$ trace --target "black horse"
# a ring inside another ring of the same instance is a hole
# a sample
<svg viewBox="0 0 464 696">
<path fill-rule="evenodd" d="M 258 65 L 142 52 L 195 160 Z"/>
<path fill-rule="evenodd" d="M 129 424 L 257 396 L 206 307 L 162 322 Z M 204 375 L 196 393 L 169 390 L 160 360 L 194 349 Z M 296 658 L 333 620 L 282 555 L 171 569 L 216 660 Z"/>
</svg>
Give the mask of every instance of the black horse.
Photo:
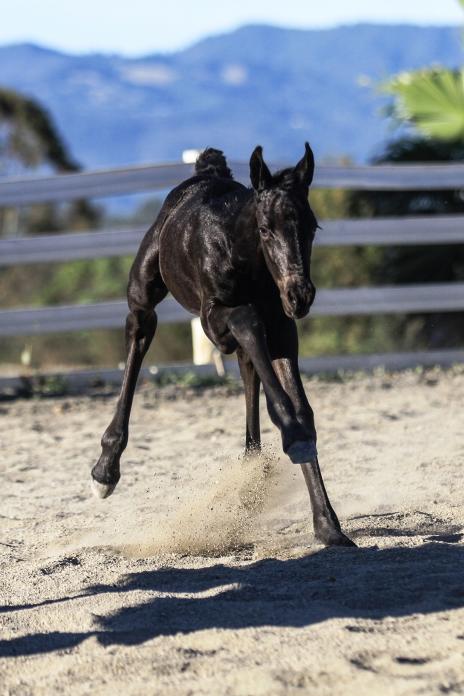
<svg viewBox="0 0 464 696">
<path fill-rule="evenodd" d="M 130 412 L 139 369 L 155 333 L 157 320 L 154 308 L 170 292 L 189 312 L 200 316 L 205 333 L 222 353 L 229 354 L 236 350 L 245 391 L 246 409 L 246 453 L 260 449 L 259 390 L 262 381 L 271 419 L 281 432 L 283 449 L 291 461 L 301 465 L 311 499 L 316 539 L 327 545 L 355 545 L 344 535 L 326 492 L 318 464 L 314 417 L 303 387 L 298 366 L 298 341 L 295 320 L 307 315 L 316 294 L 310 278 L 310 258 L 317 222 L 308 202 L 308 191 L 314 174 L 314 156 L 307 142 L 304 155 L 297 165 L 272 175 L 263 159 L 261 147 L 256 147 L 250 159 L 251 190 L 234 180 L 222 152 L 211 148 L 202 153 L 196 162 L 196 174 L 170 192 L 155 222 L 145 235 L 130 272 L 128 295 L 129 312 L 126 323 L 127 360 L 122 387 L 114 417 L 102 438 L 102 453 L 92 472 L 95 493 L 104 498 L 111 494 L 120 478 L 120 458 L 127 444 Z"/>
</svg>

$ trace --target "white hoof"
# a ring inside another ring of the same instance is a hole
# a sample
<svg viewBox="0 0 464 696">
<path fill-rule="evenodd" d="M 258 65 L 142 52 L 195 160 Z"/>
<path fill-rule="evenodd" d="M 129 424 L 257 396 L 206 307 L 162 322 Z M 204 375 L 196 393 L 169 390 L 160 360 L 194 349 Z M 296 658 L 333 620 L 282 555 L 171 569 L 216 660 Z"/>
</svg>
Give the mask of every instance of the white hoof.
<svg viewBox="0 0 464 696">
<path fill-rule="evenodd" d="M 91 483 L 92 492 L 97 498 L 104 499 L 110 496 L 114 490 L 117 484 L 103 484 L 99 482 L 92 478 Z"/>
<path fill-rule="evenodd" d="M 314 441 L 308 440 L 310 441 L 297 441 L 288 448 L 287 453 L 292 463 L 297 464 L 313 463 L 317 461 L 317 450 Z"/>
</svg>

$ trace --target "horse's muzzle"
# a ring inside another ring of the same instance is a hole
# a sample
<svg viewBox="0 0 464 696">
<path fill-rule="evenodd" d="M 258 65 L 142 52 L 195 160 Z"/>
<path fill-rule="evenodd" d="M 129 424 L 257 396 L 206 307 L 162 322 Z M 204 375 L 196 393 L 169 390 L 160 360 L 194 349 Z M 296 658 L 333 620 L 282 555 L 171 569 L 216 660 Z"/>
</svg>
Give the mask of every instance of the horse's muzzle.
<svg viewBox="0 0 464 696">
<path fill-rule="evenodd" d="M 303 283 L 302 282 L 287 282 L 281 295 L 283 307 L 286 315 L 290 318 L 295 319 L 299 319 L 305 316 L 309 313 L 310 308 L 314 301 L 316 293 L 315 287 L 311 281 Z"/>
</svg>

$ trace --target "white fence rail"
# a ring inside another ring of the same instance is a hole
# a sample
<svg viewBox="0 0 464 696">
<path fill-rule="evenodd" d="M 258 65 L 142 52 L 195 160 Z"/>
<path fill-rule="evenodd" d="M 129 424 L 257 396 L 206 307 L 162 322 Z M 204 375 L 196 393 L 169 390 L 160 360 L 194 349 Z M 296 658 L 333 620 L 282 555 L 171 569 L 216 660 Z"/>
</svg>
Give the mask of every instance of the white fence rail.
<svg viewBox="0 0 464 696">
<path fill-rule="evenodd" d="M 450 284 L 435 284 L 327 289 L 318 290 L 311 312 L 313 316 L 339 316 L 400 313 L 427 313 L 464 311 L 464 283 L 452 283 Z M 63 331 L 73 331 L 99 329 L 122 328 L 128 311 L 126 300 L 92 304 L 24 309 L 3 310 L 0 314 L 0 336 L 35 335 Z M 156 309 L 159 321 L 163 323 L 180 323 L 191 319 L 192 315 L 169 296 Z"/>
<path fill-rule="evenodd" d="M 0 182 L 0 207 L 29 205 L 35 203 L 67 201 L 83 198 L 97 198 L 124 195 L 146 191 L 167 190 L 193 174 L 193 164 L 178 164 L 144 166 L 33 178 L 13 178 Z M 359 166 L 321 166 L 317 168 L 313 188 L 341 188 L 355 190 L 448 190 L 464 188 L 464 164 L 422 165 L 399 164 L 393 165 Z M 249 166 L 243 163 L 232 162 L 231 167 L 237 180 L 249 185 Z M 270 166 L 273 170 L 283 167 L 285 163 L 275 163 Z"/>
<path fill-rule="evenodd" d="M 367 245 L 398 246 L 411 245 L 439 245 L 464 243 L 464 216 L 450 215 L 448 216 L 427 216 L 403 218 L 385 218 L 350 220 L 329 220 L 320 222 L 322 228 L 317 234 L 316 245 L 322 247 Z M 33 263 L 48 263 L 107 257 L 116 257 L 135 254 L 142 238 L 146 231 L 146 227 L 121 229 L 109 229 L 101 231 L 78 233 L 73 232 L 41 236 L 11 238 L 0 240 L 0 266 L 4 266 Z"/>
</svg>

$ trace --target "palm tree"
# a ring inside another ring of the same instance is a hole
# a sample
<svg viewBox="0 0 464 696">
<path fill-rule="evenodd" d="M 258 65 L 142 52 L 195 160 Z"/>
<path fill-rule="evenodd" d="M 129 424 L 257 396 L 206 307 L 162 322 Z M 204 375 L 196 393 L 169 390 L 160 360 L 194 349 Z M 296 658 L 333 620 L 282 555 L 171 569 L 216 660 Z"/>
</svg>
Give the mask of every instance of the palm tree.
<svg viewBox="0 0 464 696">
<path fill-rule="evenodd" d="M 50 168 L 61 173 L 80 171 L 80 166 L 69 153 L 55 126 L 51 117 L 39 103 L 10 89 L 0 88 L 0 176 L 17 175 L 34 168 Z M 71 229 L 96 225 L 99 211 L 85 200 L 77 200 L 66 208 L 66 225 L 57 214 L 57 206 L 44 204 L 30 207 L 20 215 L 18 209 L 8 209 L 0 210 L 0 236 L 17 234 L 19 227 L 30 233 L 59 231 L 64 226 Z"/>
<path fill-rule="evenodd" d="M 37 167 L 45 164 L 61 172 L 73 172 L 79 170 L 79 165 L 72 159 L 58 133 L 49 114 L 35 101 L 19 94 L 12 90 L 0 88 L 0 124 L 1 128 L 0 153 L 0 174 L 10 173 L 11 168 L 19 165 L 26 168 Z"/>
</svg>

